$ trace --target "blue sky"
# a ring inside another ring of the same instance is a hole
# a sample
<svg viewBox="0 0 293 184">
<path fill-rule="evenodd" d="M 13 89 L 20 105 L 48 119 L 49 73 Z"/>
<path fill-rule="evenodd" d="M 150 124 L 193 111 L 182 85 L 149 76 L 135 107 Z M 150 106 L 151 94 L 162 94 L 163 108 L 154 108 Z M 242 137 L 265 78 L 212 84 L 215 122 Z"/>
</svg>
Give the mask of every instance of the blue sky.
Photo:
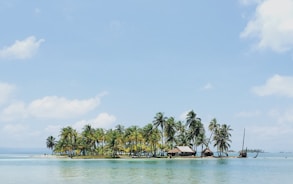
<svg viewBox="0 0 293 184">
<path fill-rule="evenodd" d="M 112 128 L 118 124 L 143 126 L 151 122 L 157 112 L 164 112 L 164 116 L 172 116 L 179 120 L 184 119 L 185 113 L 193 109 L 207 127 L 212 118 L 216 118 L 219 123 L 229 124 L 233 128 L 231 149 L 240 150 L 243 131 L 246 128 L 246 145 L 250 148 L 259 148 L 269 151 L 292 151 L 293 143 L 290 138 L 293 134 L 293 49 L 293 0 L 264 0 L 186 1 L 164 0 L 159 1 L 147 0 L 71 1 L 67 0 L 53 1 L 39 1 L 1 0 L 0 6 L 0 147 L 45 147 L 45 140 L 50 134 L 57 137 L 61 128 L 69 125 L 79 130 L 87 123 L 95 127 Z"/>
</svg>

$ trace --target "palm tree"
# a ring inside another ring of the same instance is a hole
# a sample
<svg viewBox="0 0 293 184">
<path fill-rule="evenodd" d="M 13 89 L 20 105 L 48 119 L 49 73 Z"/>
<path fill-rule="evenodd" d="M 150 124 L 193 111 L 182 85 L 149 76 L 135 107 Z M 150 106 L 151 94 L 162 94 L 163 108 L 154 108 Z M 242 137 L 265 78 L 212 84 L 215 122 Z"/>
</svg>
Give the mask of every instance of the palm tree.
<svg viewBox="0 0 293 184">
<path fill-rule="evenodd" d="M 166 121 L 167 117 L 164 117 L 164 114 L 162 112 L 158 112 L 154 118 L 153 123 L 157 129 L 158 126 L 162 127 L 161 128 L 162 144 L 162 148 L 164 144 L 164 128 Z"/>
<path fill-rule="evenodd" d="M 158 143 L 160 136 L 159 138 L 159 134 L 158 129 L 154 128 L 153 124 L 150 123 L 148 124 L 142 128 L 142 137 L 143 137 L 147 152 L 149 153 L 147 154 L 153 154 L 154 156 L 155 151 L 156 143 L 153 143 L 157 140 Z M 155 135 L 156 133 L 157 131 L 157 136 Z"/>
<path fill-rule="evenodd" d="M 176 123 L 174 117 L 171 117 L 167 119 L 165 127 L 166 143 L 170 144 L 169 145 L 169 148 L 173 149 L 175 141 L 176 141 L 175 135 L 176 131 Z"/>
<path fill-rule="evenodd" d="M 102 128 L 97 128 L 95 132 L 95 137 L 98 149 L 99 152 L 100 150 L 101 155 L 104 155 L 104 147 L 105 141 L 106 137 L 105 139 L 105 134 L 106 134 L 104 129 Z"/>
<path fill-rule="evenodd" d="M 142 146 L 143 137 L 142 133 L 143 131 L 137 126 L 132 126 L 128 128 L 127 128 L 124 135 L 124 139 L 126 144 L 126 146 L 129 150 L 129 155 L 135 154 L 134 155 L 139 157 Z"/>
<path fill-rule="evenodd" d="M 230 138 L 231 136 L 230 130 L 231 132 L 232 130 L 229 125 L 224 124 L 219 127 L 221 128 L 216 129 L 215 133 L 214 138 L 215 143 L 214 146 L 217 146 L 219 153 L 220 158 L 222 155 L 222 153 L 226 153 L 228 150 L 230 146 L 229 142 L 230 143 L 232 142 Z"/>
<path fill-rule="evenodd" d="M 149 139 L 151 147 L 152 153 L 152 154 L 155 158 L 157 155 L 157 148 L 159 144 L 158 141 L 159 143 L 160 137 L 160 133 L 158 129 L 156 128 L 154 128 L 151 133 Z"/>
<path fill-rule="evenodd" d="M 125 139 L 123 139 L 125 133 L 125 129 L 123 125 L 119 124 L 117 126 L 116 124 L 115 130 L 117 133 L 119 138 L 120 136 L 121 140 L 121 143 L 124 144 L 125 143 Z M 125 150 L 126 149 L 121 150 L 123 149 L 119 150 L 124 152 Z"/>
<path fill-rule="evenodd" d="M 48 148 L 52 150 L 52 155 L 53 153 L 53 149 L 56 143 L 55 138 L 53 136 L 49 136 L 46 140 L 47 149 Z"/>
<path fill-rule="evenodd" d="M 189 111 L 186 118 L 186 125 L 188 128 L 188 136 L 190 141 L 192 141 L 192 143 L 195 147 L 196 143 L 196 139 L 199 134 L 204 130 L 203 124 L 201 123 L 201 119 L 197 117 L 196 116 L 196 112 L 195 114 L 193 110 Z"/>
<path fill-rule="evenodd" d="M 187 131 L 184 124 L 183 125 L 182 121 L 178 121 L 176 124 L 176 129 L 178 133 L 178 135 L 176 137 L 176 144 L 180 146 L 189 146 L 189 139 L 188 141 Z"/>
<path fill-rule="evenodd" d="M 205 132 L 203 131 L 197 136 L 196 140 L 196 144 L 197 146 L 201 146 L 201 157 L 203 154 L 203 146 L 206 146 L 207 147 L 208 140 L 206 139 Z"/>
<path fill-rule="evenodd" d="M 95 131 L 96 130 L 92 128 L 91 125 L 88 124 L 84 126 L 83 130 L 82 135 L 85 140 L 85 144 L 87 145 L 86 150 L 89 151 L 90 154 L 93 154 L 94 150 L 95 152 L 96 146 Z"/>
<path fill-rule="evenodd" d="M 62 128 L 60 136 L 61 136 L 61 140 L 62 144 L 61 143 L 62 148 L 61 149 L 65 151 L 68 155 L 68 156 L 72 157 L 76 148 L 76 144 L 77 134 L 78 134 L 76 130 L 69 126 L 68 127 Z"/>
<path fill-rule="evenodd" d="M 117 130 L 114 130 L 110 129 L 107 133 L 106 140 L 107 138 L 107 143 L 106 148 L 108 148 L 110 150 L 111 154 L 112 157 L 116 157 L 118 156 L 118 152 L 123 149 L 122 144 L 122 138 Z"/>
<path fill-rule="evenodd" d="M 209 146 L 209 144 L 211 140 L 212 136 L 214 133 L 219 127 L 220 126 L 217 122 L 216 118 L 213 118 L 210 123 L 208 128 L 211 132 L 211 134 L 208 141 L 207 146 L 208 148 Z"/>
</svg>

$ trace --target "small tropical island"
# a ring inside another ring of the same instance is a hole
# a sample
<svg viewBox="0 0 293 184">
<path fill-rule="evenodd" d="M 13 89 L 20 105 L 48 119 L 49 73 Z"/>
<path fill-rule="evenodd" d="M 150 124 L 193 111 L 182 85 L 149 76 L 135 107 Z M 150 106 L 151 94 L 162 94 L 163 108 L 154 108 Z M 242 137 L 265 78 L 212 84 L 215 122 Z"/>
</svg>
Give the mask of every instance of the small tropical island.
<svg viewBox="0 0 293 184">
<path fill-rule="evenodd" d="M 185 121 L 178 121 L 173 117 L 167 117 L 161 112 L 156 113 L 152 122 L 142 127 L 136 126 L 131 126 L 126 128 L 122 125 L 117 125 L 115 128 L 106 130 L 102 128 L 94 128 L 90 125 L 84 125 L 82 132 L 78 132 L 70 126 L 62 128 L 58 140 L 54 136 L 49 136 L 46 140 L 46 144 L 47 148 L 51 149 L 53 154 L 57 156 L 64 156 L 72 158 L 158 158 L 189 157 L 227 157 L 231 141 L 231 129 L 230 125 L 224 124 L 219 124 L 214 117 L 210 122 L 208 128 L 209 134 L 207 133 L 201 120 L 193 110 L 187 113 Z M 209 145 L 216 150 L 217 155 L 215 155 Z"/>
</svg>

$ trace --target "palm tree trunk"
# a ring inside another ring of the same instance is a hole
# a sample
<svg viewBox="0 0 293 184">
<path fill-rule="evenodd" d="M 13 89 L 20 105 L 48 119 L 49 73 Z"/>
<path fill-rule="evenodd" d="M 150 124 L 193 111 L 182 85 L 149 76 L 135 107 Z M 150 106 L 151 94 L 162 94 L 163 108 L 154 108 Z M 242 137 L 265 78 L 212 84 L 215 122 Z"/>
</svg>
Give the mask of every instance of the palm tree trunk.
<svg viewBox="0 0 293 184">
<path fill-rule="evenodd" d="M 213 134 L 213 132 L 212 132 L 209 138 L 209 139 L 207 144 L 208 148 L 211 140 L 211 138 Z"/>
</svg>

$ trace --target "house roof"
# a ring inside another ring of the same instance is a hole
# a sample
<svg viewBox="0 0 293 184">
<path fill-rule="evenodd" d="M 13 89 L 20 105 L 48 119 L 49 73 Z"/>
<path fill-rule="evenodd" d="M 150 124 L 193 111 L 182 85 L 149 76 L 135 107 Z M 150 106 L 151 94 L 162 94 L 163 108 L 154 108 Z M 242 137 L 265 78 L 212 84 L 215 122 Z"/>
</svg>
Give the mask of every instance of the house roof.
<svg viewBox="0 0 293 184">
<path fill-rule="evenodd" d="M 175 148 L 173 149 L 168 151 L 168 153 L 179 153 L 181 151 L 177 148 Z"/>
<path fill-rule="evenodd" d="M 190 153 L 194 153 L 195 151 L 190 148 L 191 147 L 185 146 L 176 146 L 177 149 L 181 151 L 180 152 Z"/>
</svg>

